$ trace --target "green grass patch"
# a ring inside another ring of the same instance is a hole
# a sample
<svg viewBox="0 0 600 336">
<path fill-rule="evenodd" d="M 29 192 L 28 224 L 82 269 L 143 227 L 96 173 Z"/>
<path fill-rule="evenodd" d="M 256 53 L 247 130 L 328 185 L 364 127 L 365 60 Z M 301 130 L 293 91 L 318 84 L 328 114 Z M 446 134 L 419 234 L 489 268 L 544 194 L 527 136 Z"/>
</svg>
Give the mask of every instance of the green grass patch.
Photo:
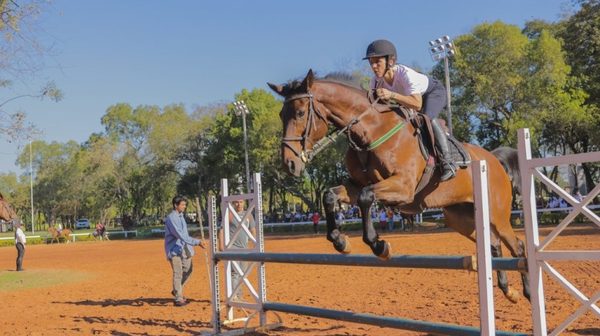
<svg viewBox="0 0 600 336">
<path fill-rule="evenodd" d="M 5 292 L 19 290 L 57 286 L 85 280 L 92 277 L 89 273 L 68 270 L 42 269 L 28 270 L 20 272 L 12 271 L 0 271 L 0 292 Z"/>
</svg>

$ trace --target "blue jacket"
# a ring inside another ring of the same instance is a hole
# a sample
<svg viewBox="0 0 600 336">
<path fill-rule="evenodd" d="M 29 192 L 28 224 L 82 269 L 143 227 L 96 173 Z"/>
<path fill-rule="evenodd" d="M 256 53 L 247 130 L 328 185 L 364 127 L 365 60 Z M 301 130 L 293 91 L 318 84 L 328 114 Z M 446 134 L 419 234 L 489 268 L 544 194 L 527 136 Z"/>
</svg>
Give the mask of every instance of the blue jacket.
<svg viewBox="0 0 600 336">
<path fill-rule="evenodd" d="M 165 250 L 167 259 L 171 259 L 174 255 L 182 255 L 184 249 L 186 249 L 190 257 L 194 255 L 194 250 L 193 246 L 200 244 L 200 240 L 190 237 L 188 232 L 187 225 L 183 216 L 183 213 L 179 213 L 174 209 L 165 219 Z"/>
</svg>

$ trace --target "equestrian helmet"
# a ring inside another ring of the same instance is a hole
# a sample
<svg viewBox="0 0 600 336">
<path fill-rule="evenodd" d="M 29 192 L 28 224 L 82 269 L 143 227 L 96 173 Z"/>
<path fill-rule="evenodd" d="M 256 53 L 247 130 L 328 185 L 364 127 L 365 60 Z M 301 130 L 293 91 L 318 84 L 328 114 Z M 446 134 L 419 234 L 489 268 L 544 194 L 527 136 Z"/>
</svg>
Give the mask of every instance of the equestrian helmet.
<svg viewBox="0 0 600 336">
<path fill-rule="evenodd" d="M 374 57 L 393 56 L 395 59 L 397 54 L 395 46 L 388 40 L 381 39 L 372 42 L 367 48 L 366 55 L 363 59 L 365 60 Z"/>
</svg>

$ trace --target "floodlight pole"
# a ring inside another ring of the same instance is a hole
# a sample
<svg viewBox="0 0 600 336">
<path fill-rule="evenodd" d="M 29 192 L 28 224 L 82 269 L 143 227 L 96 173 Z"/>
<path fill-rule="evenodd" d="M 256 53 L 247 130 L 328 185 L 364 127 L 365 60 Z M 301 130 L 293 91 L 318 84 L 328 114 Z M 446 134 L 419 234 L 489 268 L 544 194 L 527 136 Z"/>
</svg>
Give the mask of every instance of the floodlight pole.
<svg viewBox="0 0 600 336">
<path fill-rule="evenodd" d="M 444 58 L 445 70 L 445 82 L 447 98 L 448 124 L 448 129 L 451 136 L 453 133 L 452 110 L 451 105 L 451 91 L 450 87 L 449 66 L 448 55 L 446 54 Z"/>
<path fill-rule="evenodd" d="M 447 101 L 447 124 L 449 132 L 452 136 L 453 131 L 452 122 L 451 93 L 450 83 L 449 68 L 449 63 L 448 58 L 455 54 L 454 47 L 452 41 L 449 36 L 446 35 L 429 42 L 430 48 L 429 50 L 433 60 L 438 62 L 442 57 L 444 60 L 445 84 L 446 89 Z"/>
<path fill-rule="evenodd" d="M 32 158 L 32 141 L 31 139 L 29 145 L 30 162 L 30 191 L 31 211 L 31 224 L 32 234 L 36 233 L 35 232 L 34 225 L 34 217 L 33 188 L 33 179 Z"/>
<path fill-rule="evenodd" d="M 246 115 L 250 112 L 246 104 L 242 101 L 238 101 L 234 103 L 234 107 L 238 115 L 240 114 L 242 115 L 243 127 L 244 144 L 245 160 L 246 179 L 247 189 L 247 193 L 251 193 L 251 183 L 250 179 L 249 160 L 248 153 L 247 136 Z"/>
</svg>

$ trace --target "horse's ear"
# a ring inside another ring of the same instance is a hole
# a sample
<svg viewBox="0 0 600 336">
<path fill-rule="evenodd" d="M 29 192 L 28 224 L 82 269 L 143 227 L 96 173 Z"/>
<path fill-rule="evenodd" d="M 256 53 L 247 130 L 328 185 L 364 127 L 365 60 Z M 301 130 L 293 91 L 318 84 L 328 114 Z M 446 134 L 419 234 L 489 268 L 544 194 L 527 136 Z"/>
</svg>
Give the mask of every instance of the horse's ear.
<svg viewBox="0 0 600 336">
<path fill-rule="evenodd" d="M 314 79 L 314 75 L 312 69 L 309 69 L 309 70 L 305 78 L 302 83 L 301 87 L 305 92 L 309 92 L 313 84 Z"/>
<path fill-rule="evenodd" d="M 270 88 L 278 94 L 282 96 L 283 96 L 283 89 L 284 89 L 282 85 L 278 85 L 274 84 L 267 82 L 269 83 L 267 83 Z"/>
</svg>

